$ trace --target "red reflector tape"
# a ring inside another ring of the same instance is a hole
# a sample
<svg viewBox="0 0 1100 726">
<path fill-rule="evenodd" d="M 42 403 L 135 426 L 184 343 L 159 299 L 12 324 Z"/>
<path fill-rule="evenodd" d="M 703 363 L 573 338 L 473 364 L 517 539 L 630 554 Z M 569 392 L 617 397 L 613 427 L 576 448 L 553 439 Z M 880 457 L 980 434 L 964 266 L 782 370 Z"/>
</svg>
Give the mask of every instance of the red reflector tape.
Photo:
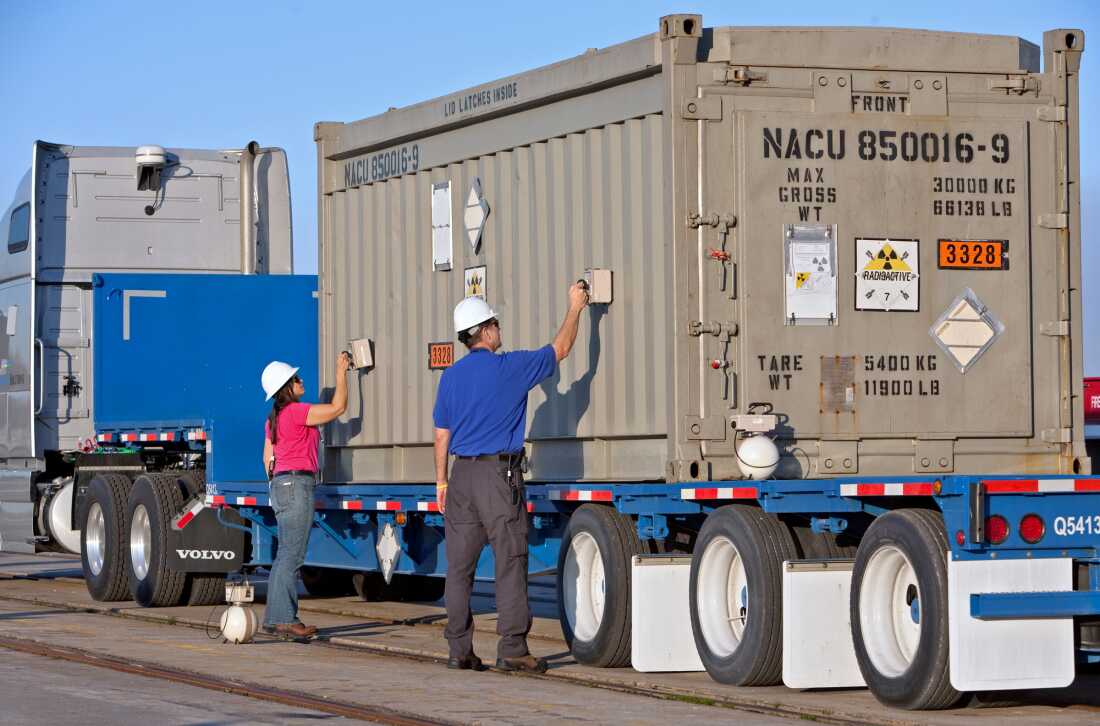
<svg viewBox="0 0 1100 726">
<path fill-rule="evenodd" d="M 357 511 L 363 509 L 363 502 L 359 500 L 346 500 L 341 502 L 341 509 L 348 510 L 353 510 Z"/>
<path fill-rule="evenodd" d="M 110 442 L 114 436 L 110 433 L 105 433 L 97 435 L 97 440 L 101 442 Z"/>
<path fill-rule="evenodd" d="M 759 494 L 756 487 L 721 487 L 717 488 L 705 488 L 683 489 L 680 496 L 684 500 L 721 500 L 730 499 L 757 498 Z"/>
<path fill-rule="evenodd" d="M 532 513 L 534 510 L 534 504 L 531 502 L 527 502 L 526 506 L 527 510 L 528 513 Z"/>
<path fill-rule="evenodd" d="M 550 500 L 567 501 L 612 501 L 612 492 L 608 490 L 571 490 L 567 491 L 559 490 L 550 490 L 549 495 Z"/>
<path fill-rule="evenodd" d="M 242 506 L 253 506 L 257 504 L 257 501 L 255 497 L 236 497 L 236 504 Z"/>
<path fill-rule="evenodd" d="M 200 429 L 198 430 L 193 430 L 186 433 L 186 439 L 190 441 L 201 441 L 206 439 L 206 432 Z"/>
<path fill-rule="evenodd" d="M 401 511 L 401 504 L 397 501 L 376 501 L 376 510 L 381 511 Z"/>
<path fill-rule="evenodd" d="M 220 495 L 208 495 L 206 498 L 206 504 L 209 506 L 220 506 L 225 504 L 225 497 Z"/>
<path fill-rule="evenodd" d="M 1100 479 L 1046 479 L 1044 480 L 988 480 L 983 482 L 988 493 L 1067 493 L 1100 492 Z"/>
<path fill-rule="evenodd" d="M 896 483 L 876 483 L 842 484 L 839 491 L 842 496 L 864 497 L 873 496 L 932 496 L 934 492 L 932 482 L 898 482 Z"/>
<path fill-rule="evenodd" d="M 426 502 L 422 501 L 417 503 L 417 507 L 418 511 L 437 512 L 439 511 L 438 502 Z"/>
<path fill-rule="evenodd" d="M 119 435 L 120 441 L 126 442 L 137 441 L 139 436 L 135 433 L 123 433 Z"/>
<path fill-rule="evenodd" d="M 159 437 L 161 441 L 174 441 L 175 439 L 174 432 L 162 432 Z"/>
<path fill-rule="evenodd" d="M 177 530 L 181 530 L 185 527 L 201 512 L 204 507 L 204 502 L 200 500 L 193 504 L 190 508 L 177 518 L 175 523 L 175 527 Z"/>
</svg>

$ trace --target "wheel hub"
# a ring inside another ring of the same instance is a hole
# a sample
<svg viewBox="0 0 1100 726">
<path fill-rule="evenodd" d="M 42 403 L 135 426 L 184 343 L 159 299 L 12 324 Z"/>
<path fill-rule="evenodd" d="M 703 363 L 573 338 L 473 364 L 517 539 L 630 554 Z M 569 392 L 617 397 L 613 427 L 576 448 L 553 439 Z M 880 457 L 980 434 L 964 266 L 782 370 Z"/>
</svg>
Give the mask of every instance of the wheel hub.
<svg viewBox="0 0 1100 726">
<path fill-rule="evenodd" d="M 696 591 L 698 617 L 703 637 L 714 654 L 720 657 L 729 657 L 739 646 L 749 618 L 748 600 L 748 581 L 743 559 L 734 544 L 726 537 L 717 537 L 708 544 L 701 558 Z"/>
<path fill-rule="evenodd" d="M 866 566 L 860 587 L 859 612 L 860 627 L 867 653 L 876 670 L 888 677 L 897 677 L 904 673 L 912 663 L 917 653 L 921 632 L 920 591 L 915 571 L 908 557 L 898 547 L 884 546 L 873 553 Z"/>
<path fill-rule="evenodd" d="M 89 568 L 94 576 L 98 576 L 103 571 L 105 551 L 105 525 L 102 507 L 98 502 L 91 502 L 85 528 L 85 553 Z"/>
<path fill-rule="evenodd" d="M 135 576 L 140 580 L 144 580 L 148 574 L 150 568 L 151 552 L 151 529 L 148 511 L 144 505 L 138 504 L 134 510 L 132 516 L 130 532 L 130 557 Z"/>
<path fill-rule="evenodd" d="M 564 607 L 566 618 L 575 638 L 581 641 L 592 641 L 599 631 L 603 617 L 606 598 L 606 583 L 604 566 L 599 546 L 593 537 L 586 532 L 579 532 L 572 538 L 565 560 L 562 581 Z"/>
</svg>

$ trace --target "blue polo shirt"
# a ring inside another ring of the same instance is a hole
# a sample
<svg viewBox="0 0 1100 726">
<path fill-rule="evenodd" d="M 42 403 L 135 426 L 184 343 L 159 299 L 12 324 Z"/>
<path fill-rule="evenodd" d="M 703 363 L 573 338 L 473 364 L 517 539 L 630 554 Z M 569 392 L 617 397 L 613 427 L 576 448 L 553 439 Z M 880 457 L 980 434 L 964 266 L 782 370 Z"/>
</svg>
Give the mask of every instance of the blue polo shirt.
<svg viewBox="0 0 1100 726">
<path fill-rule="evenodd" d="M 528 391 L 555 372 L 557 361 L 553 347 L 549 345 L 537 350 L 522 350 L 497 354 L 483 348 L 474 349 L 442 374 L 433 413 L 435 427 L 451 430 L 450 453 L 465 456 L 519 452 L 524 446 Z"/>
</svg>

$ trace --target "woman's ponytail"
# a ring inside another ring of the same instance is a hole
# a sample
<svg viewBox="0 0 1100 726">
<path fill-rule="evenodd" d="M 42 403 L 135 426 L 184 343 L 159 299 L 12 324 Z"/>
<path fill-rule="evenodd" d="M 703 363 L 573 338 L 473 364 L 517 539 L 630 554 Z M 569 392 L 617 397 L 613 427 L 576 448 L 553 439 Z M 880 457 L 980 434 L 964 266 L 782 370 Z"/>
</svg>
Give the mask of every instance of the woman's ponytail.
<svg viewBox="0 0 1100 726">
<path fill-rule="evenodd" d="M 294 402 L 293 389 L 293 379 L 286 384 L 276 393 L 271 411 L 268 417 L 268 423 L 270 435 L 270 440 L 273 445 L 277 443 L 277 423 L 279 414 L 285 407 Z"/>
</svg>

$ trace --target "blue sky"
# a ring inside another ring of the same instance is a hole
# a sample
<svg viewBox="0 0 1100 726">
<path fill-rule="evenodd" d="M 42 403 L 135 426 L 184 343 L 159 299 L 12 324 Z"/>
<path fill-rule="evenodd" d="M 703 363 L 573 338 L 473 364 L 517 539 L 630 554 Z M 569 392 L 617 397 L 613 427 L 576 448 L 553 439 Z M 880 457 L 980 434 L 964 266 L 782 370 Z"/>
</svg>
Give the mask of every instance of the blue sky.
<svg viewBox="0 0 1100 726">
<path fill-rule="evenodd" d="M 0 210 L 6 206 L 28 164 L 34 139 L 74 144 L 235 148 L 253 139 L 286 149 L 290 160 L 296 247 L 296 271 L 316 271 L 315 152 L 311 129 L 317 120 L 350 121 L 548 63 L 655 31 L 659 16 L 673 12 L 701 12 L 705 25 L 842 25 L 908 27 L 1021 36 L 1040 45 L 1044 29 L 1081 28 L 1087 33 L 1081 84 L 1083 241 L 1085 248 L 1086 374 L 1100 375 L 1100 212 L 1100 132 L 1100 3 L 1095 0 L 875 2 L 700 2 L 677 4 L 653 2 L 456 3 L 296 2 L 159 2 L 0 0 Z"/>
</svg>

